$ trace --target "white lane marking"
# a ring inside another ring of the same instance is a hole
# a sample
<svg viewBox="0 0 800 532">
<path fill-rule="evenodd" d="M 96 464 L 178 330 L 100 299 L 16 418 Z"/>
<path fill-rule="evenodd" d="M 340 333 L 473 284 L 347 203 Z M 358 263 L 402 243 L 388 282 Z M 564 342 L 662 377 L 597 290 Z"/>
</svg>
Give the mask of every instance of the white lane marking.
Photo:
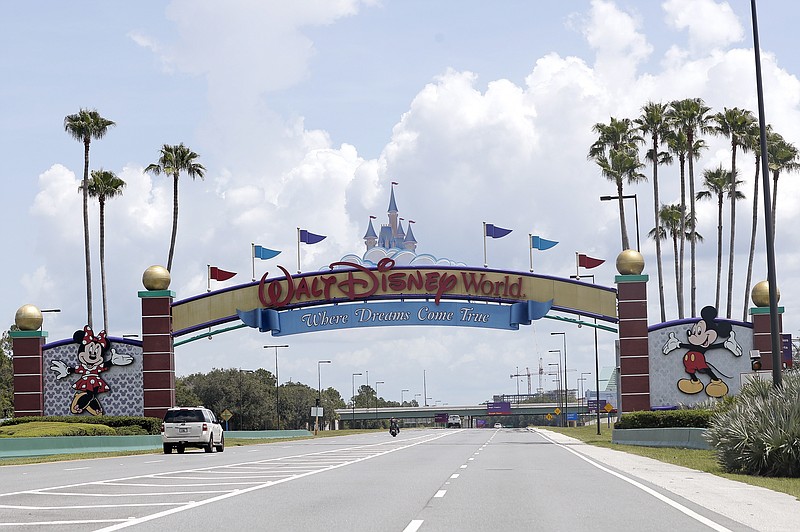
<svg viewBox="0 0 800 532">
<path fill-rule="evenodd" d="M 147 461 L 143 463 L 150 464 L 155 463 L 159 463 L 165 461 L 162 459 L 161 460 L 157 460 Z"/>
<path fill-rule="evenodd" d="M 466 469 L 467 467 L 466 463 L 465 465 L 461 465 L 460 468 L 461 469 Z"/>
<path fill-rule="evenodd" d="M 88 467 L 76 467 L 74 468 L 65 468 L 64 471 L 70 471 L 85 470 L 90 468 Z"/>
<path fill-rule="evenodd" d="M 731 530 L 716 522 L 699 514 L 687 507 L 654 490 L 635 480 L 608 468 L 580 453 L 566 446 L 555 441 L 543 434 L 538 433 L 543 437 L 552 443 L 566 450 L 595 467 L 616 477 L 632 485 L 692 518 L 719 532 L 732 532 Z"/>
<path fill-rule="evenodd" d="M 445 495 L 447 490 L 438 490 L 434 496 L 434 498 L 441 498 Z"/>
<path fill-rule="evenodd" d="M 455 479 L 459 477 L 459 474 L 455 473 L 457 474 L 452 474 L 450 478 L 453 479 Z"/>
<path fill-rule="evenodd" d="M 400 447 L 390 448 L 372 455 L 354 459 L 350 461 L 322 468 L 317 470 L 299 474 L 248 488 L 237 490 L 199 501 L 193 501 L 180 507 L 167 510 L 100 529 L 96 532 L 108 532 L 140 524 L 166 516 L 171 515 L 230 498 L 312 475 L 336 469 L 395 452 L 440 439 L 457 432 L 449 432 L 434 437 L 420 436 L 406 441 L 420 440 Z M 307 455 L 324 454 L 328 451 L 317 453 L 309 453 Z M 384 444 L 376 444 L 375 448 Z M 374 447 L 372 445 L 368 445 L 365 447 Z"/>
<path fill-rule="evenodd" d="M 403 531 L 404 532 L 415 532 L 419 529 L 423 522 L 423 520 L 412 520 Z"/>
<path fill-rule="evenodd" d="M 2 523 L 2 526 L 37 526 L 60 525 L 90 524 L 113 523 L 123 521 L 122 519 L 107 519 L 105 520 L 75 520 L 69 521 L 65 520 L 59 521 L 31 522 L 26 522 L 10 523 L 6 522 Z"/>
<path fill-rule="evenodd" d="M 468 461 L 473 461 L 474 459 L 475 458 L 472 457 L 468 458 Z"/>
</svg>

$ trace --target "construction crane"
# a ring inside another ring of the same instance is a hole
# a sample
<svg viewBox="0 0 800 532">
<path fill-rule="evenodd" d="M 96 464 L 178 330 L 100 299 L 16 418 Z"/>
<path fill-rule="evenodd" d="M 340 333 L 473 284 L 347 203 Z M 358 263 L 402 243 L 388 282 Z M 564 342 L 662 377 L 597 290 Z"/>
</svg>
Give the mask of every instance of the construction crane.
<svg viewBox="0 0 800 532">
<path fill-rule="evenodd" d="M 543 360 L 541 356 L 539 359 L 539 363 L 538 374 L 539 376 L 537 393 L 542 394 L 543 394 L 544 391 L 543 386 L 543 378 L 544 374 L 543 365 Z"/>
<path fill-rule="evenodd" d="M 526 373 L 521 373 L 511 374 L 510 377 L 512 378 L 527 377 L 528 391 L 528 393 L 529 397 L 532 393 L 531 373 L 529 368 L 526 367 Z M 541 376 L 540 379 L 541 381 Z"/>
</svg>

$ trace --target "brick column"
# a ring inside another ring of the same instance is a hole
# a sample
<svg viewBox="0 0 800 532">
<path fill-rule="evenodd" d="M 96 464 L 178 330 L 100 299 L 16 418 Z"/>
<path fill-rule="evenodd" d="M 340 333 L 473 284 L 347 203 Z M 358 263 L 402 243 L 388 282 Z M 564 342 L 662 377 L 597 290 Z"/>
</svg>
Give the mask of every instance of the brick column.
<svg viewBox="0 0 800 532">
<path fill-rule="evenodd" d="M 648 335 L 647 298 L 647 287 L 648 275 L 620 275 L 615 277 L 618 293 L 620 376 L 620 390 L 621 404 L 619 408 L 622 413 L 640 410 L 650 410 Z"/>
<path fill-rule="evenodd" d="M 769 307 L 752 307 L 749 312 L 752 318 L 753 328 L 753 349 L 760 350 L 761 370 L 772 370 L 773 366 L 771 336 L 770 310 Z M 782 315 L 784 311 L 784 307 L 778 307 L 779 334 L 782 330 Z"/>
<path fill-rule="evenodd" d="M 172 324 L 171 305 L 176 293 L 168 290 L 139 291 L 138 295 L 142 301 L 142 339 L 143 361 L 144 416 L 162 418 L 168 408 L 175 406 L 175 381 L 174 348 L 172 334 Z"/>
<path fill-rule="evenodd" d="M 34 330 L 21 330 L 19 331 L 10 331 L 9 334 L 12 339 L 13 357 L 14 417 L 33 416 L 43 416 L 43 365 L 42 349 L 48 334 L 46 331 Z"/>
</svg>

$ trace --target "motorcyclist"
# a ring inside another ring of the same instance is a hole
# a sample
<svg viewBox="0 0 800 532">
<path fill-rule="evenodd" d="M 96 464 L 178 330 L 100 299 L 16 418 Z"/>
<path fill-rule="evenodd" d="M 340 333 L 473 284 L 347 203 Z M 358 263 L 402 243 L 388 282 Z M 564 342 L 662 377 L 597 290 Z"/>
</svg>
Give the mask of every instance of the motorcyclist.
<svg viewBox="0 0 800 532">
<path fill-rule="evenodd" d="M 398 419 L 393 417 L 390 421 L 390 432 L 393 430 L 399 433 L 399 426 Z"/>
</svg>

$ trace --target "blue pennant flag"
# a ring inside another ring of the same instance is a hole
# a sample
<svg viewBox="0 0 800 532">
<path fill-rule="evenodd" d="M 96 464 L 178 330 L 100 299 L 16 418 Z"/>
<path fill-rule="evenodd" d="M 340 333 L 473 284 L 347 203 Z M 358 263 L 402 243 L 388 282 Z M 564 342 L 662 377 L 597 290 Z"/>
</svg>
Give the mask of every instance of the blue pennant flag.
<svg viewBox="0 0 800 532">
<path fill-rule="evenodd" d="M 263 247 L 259 245 L 255 245 L 253 255 L 254 253 L 254 258 L 262 259 L 263 260 L 267 260 L 275 257 L 282 252 Z"/>
<path fill-rule="evenodd" d="M 531 248 L 541 250 L 546 250 L 551 248 L 558 244 L 558 242 L 544 239 L 538 236 L 531 236 Z"/>
<path fill-rule="evenodd" d="M 310 232 L 306 230 L 300 230 L 300 242 L 308 244 L 315 244 L 320 242 L 327 237 L 323 235 L 318 235 Z"/>
<path fill-rule="evenodd" d="M 492 224 L 485 224 L 485 236 L 488 236 L 492 238 L 501 238 L 511 233 L 513 231 L 510 229 L 506 229 L 496 226 Z"/>
</svg>

